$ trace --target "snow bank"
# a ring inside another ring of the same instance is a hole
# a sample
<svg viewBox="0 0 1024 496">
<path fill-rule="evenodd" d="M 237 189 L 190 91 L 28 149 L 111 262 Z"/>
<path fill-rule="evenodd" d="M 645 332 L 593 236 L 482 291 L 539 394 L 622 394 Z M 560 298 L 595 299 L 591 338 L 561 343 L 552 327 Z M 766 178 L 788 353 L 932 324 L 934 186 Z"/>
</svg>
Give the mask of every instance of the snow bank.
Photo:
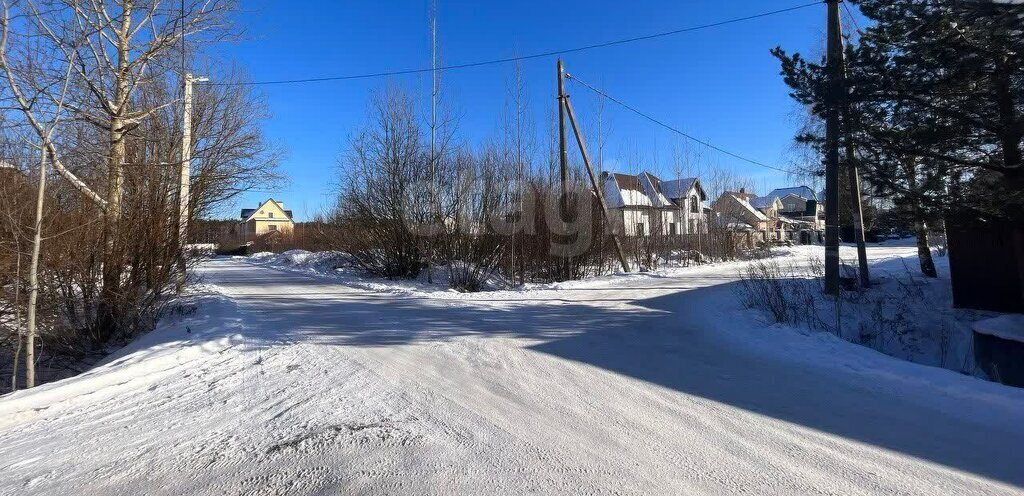
<svg viewBox="0 0 1024 496">
<path fill-rule="evenodd" d="M 1024 315 L 1020 314 L 1009 314 L 976 322 L 973 326 L 973 330 L 978 333 L 997 337 L 1003 339 L 1024 343 Z"/>
</svg>

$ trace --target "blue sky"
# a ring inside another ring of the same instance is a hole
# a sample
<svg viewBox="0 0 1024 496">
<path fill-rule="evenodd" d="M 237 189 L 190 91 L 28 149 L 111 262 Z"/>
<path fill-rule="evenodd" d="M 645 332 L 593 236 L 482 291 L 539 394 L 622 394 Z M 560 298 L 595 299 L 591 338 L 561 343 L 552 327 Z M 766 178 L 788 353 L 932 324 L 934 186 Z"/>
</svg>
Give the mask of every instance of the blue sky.
<svg viewBox="0 0 1024 496">
<path fill-rule="evenodd" d="M 768 50 L 777 45 L 807 53 L 822 53 L 825 4 L 764 18 L 661 38 L 566 55 L 567 70 L 637 108 L 719 146 L 766 163 L 783 166 L 793 159 L 792 140 L 800 115 L 778 73 L 778 65 Z M 215 47 L 215 56 L 243 67 L 255 81 L 342 75 L 430 67 L 429 1 L 310 1 L 246 0 L 237 22 L 247 32 L 243 40 Z M 438 0 L 439 45 L 443 64 L 457 64 L 579 46 L 699 25 L 807 3 L 797 0 L 767 2 L 750 0 L 707 2 L 667 0 L 599 1 L 591 0 L 488 2 Z M 220 215 L 233 215 L 241 206 L 252 207 L 269 196 L 282 200 L 303 220 L 329 205 L 338 177 L 337 163 L 351 134 L 366 120 L 368 99 L 374 90 L 397 84 L 419 99 L 425 112 L 429 109 L 429 74 L 374 79 L 257 87 L 268 102 L 271 118 L 263 123 L 267 135 L 287 153 L 280 169 L 289 179 L 278 191 L 249 193 Z M 459 116 L 458 139 L 474 147 L 497 134 L 514 65 L 502 64 L 443 73 L 443 92 Z M 607 169 L 648 169 L 670 176 L 672 148 L 702 149 L 608 102 L 604 116 L 610 130 L 605 151 Z M 544 147 L 544 120 L 554 103 L 555 57 L 523 61 L 522 68 L 532 115 L 537 122 L 538 146 Z M 760 191 L 792 182 L 783 175 L 709 150 L 703 150 L 704 162 L 752 179 Z M 584 88 L 568 87 L 581 121 L 593 121 L 596 97 Z"/>
</svg>

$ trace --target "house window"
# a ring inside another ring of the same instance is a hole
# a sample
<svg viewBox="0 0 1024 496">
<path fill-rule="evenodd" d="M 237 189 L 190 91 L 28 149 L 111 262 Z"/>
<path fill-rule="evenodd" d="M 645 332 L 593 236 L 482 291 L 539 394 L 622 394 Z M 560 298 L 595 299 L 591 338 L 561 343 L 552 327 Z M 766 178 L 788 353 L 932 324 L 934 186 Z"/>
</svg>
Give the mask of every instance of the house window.
<svg viewBox="0 0 1024 496">
<path fill-rule="evenodd" d="M 277 231 L 279 226 L 272 224 L 268 226 L 268 230 L 271 231 Z"/>
<path fill-rule="evenodd" d="M 269 218 L 273 219 L 274 218 L 274 214 L 275 213 L 271 212 L 268 214 Z"/>
<path fill-rule="evenodd" d="M 670 235 L 674 236 L 678 234 L 678 224 L 675 222 L 673 222 L 669 224 L 670 231 Z"/>
<path fill-rule="evenodd" d="M 693 213 L 699 213 L 700 211 L 700 207 L 698 197 L 695 195 L 691 197 L 690 202 L 690 211 Z"/>
<path fill-rule="evenodd" d="M 639 236 L 644 236 L 646 233 L 645 228 L 645 224 L 643 223 L 637 223 L 636 226 L 636 235 Z"/>
</svg>

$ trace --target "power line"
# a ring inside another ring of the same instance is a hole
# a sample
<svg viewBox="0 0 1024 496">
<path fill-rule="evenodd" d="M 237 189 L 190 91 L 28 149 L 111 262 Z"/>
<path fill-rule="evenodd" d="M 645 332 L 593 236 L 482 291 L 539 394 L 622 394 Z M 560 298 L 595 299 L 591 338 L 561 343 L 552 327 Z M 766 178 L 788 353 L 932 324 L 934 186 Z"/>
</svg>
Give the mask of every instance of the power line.
<svg viewBox="0 0 1024 496">
<path fill-rule="evenodd" d="M 684 132 L 615 98 L 583 81 L 576 77 L 566 73 L 565 77 L 578 83 L 596 93 L 644 118 L 681 136 L 719 152 L 751 164 L 785 173 L 791 173 L 791 171 L 769 165 L 759 161 L 745 157 L 722 148 Z"/>
<path fill-rule="evenodd" d="M 641 36 L 559 50 L 555 50 L 521 56 L 517 56 L 460 64 L 437 67 L 387 71 L 362 74 L 279 80 L 258 81 L 250 82 L 232 82 L 204 83 L 212 85 L 241 85 L 246 86 L 291 84 L 336 81 L 364 79 L 382 77 L 425 73 L 429 72 L 471 68 L 560 55 L 648 40 L 736 23 L 794 11 L 821 4 L 821 0 L 795 6 L 706 24 Z"/>
<path fill-rule="evenodd" d="M 855 16 L 850 8 L 847 4 L 847 2 L 840 2 L 845 11 L 847 17 L 852 24 L 859 35 L 863 35 L 863 32 L 860 27 L 856 20 Z"/>
</svg>

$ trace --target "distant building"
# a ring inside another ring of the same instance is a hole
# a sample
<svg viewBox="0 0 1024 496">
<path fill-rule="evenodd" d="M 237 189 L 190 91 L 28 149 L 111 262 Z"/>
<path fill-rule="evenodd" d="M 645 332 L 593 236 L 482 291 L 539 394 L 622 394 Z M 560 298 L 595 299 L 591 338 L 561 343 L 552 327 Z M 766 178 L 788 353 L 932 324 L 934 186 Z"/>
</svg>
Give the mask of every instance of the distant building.
<svg viewBox="0 0 1024 496">
<path fill-rule="evenodd" d="M 750 200 L 756 199 L 756 195 L 747 192 L 742 188 L 738 191 L 724 191 L 714 203 L 712 207 L 717 225 L 733 231 L 750 233 L 761 241 L 766 241 L 770 239 L 776 239 L 769 236 L 769 232 L 772 231 L 772 220 L 763 212 L 753 206 Z"/>
<path fill-rule="evenodd" d="M 255 209 L 241 209 L 240 220 L 238 232 L 246 239 L 250 239 L 275 232 L 285 234 L 291 233 L 294 228 L 294 224 L 292 210 L 284 210 L 284 204 L 271 198 L 267 200 Z"/>
<path fill-rule="evenodd" d="M 777 200 L 782 204 L 778 214 L 792 220 L 810 223 L 812 228 L 818 230 L 824 230 L 824 203 L 822 198 L 815 194 L 813 190 L 806 186 L 798 186 L 775 189 L 763 197 L 758 198 L 759 201 L 773 202 Z"/>
<path fill-rule="evenodd" d="M 692 234 L 706 230 L 708 209 L 705 205 L 707 198 L 698 178 L 686 178 L 671 180 L 662 180 L 648 171 L 637 175 L 603 172 L 602 177 L 602 188 L 609 208 L 623 227 L 623 233 L 627 236 L 670 235 Z"/>
<path fill-rule="evenodd" d="M 787 241 L 804 244 L 821 242 L 824 229 L 824 214 L 822 203 L 812 189 L 804 186 L 775 189 L 763 197 L 742 189 L 734 192 L 727 191 L 720 196 L 713 207 L 718 225 L 734 230 L 756 233 L 760 241 Z"/>
</svg>

